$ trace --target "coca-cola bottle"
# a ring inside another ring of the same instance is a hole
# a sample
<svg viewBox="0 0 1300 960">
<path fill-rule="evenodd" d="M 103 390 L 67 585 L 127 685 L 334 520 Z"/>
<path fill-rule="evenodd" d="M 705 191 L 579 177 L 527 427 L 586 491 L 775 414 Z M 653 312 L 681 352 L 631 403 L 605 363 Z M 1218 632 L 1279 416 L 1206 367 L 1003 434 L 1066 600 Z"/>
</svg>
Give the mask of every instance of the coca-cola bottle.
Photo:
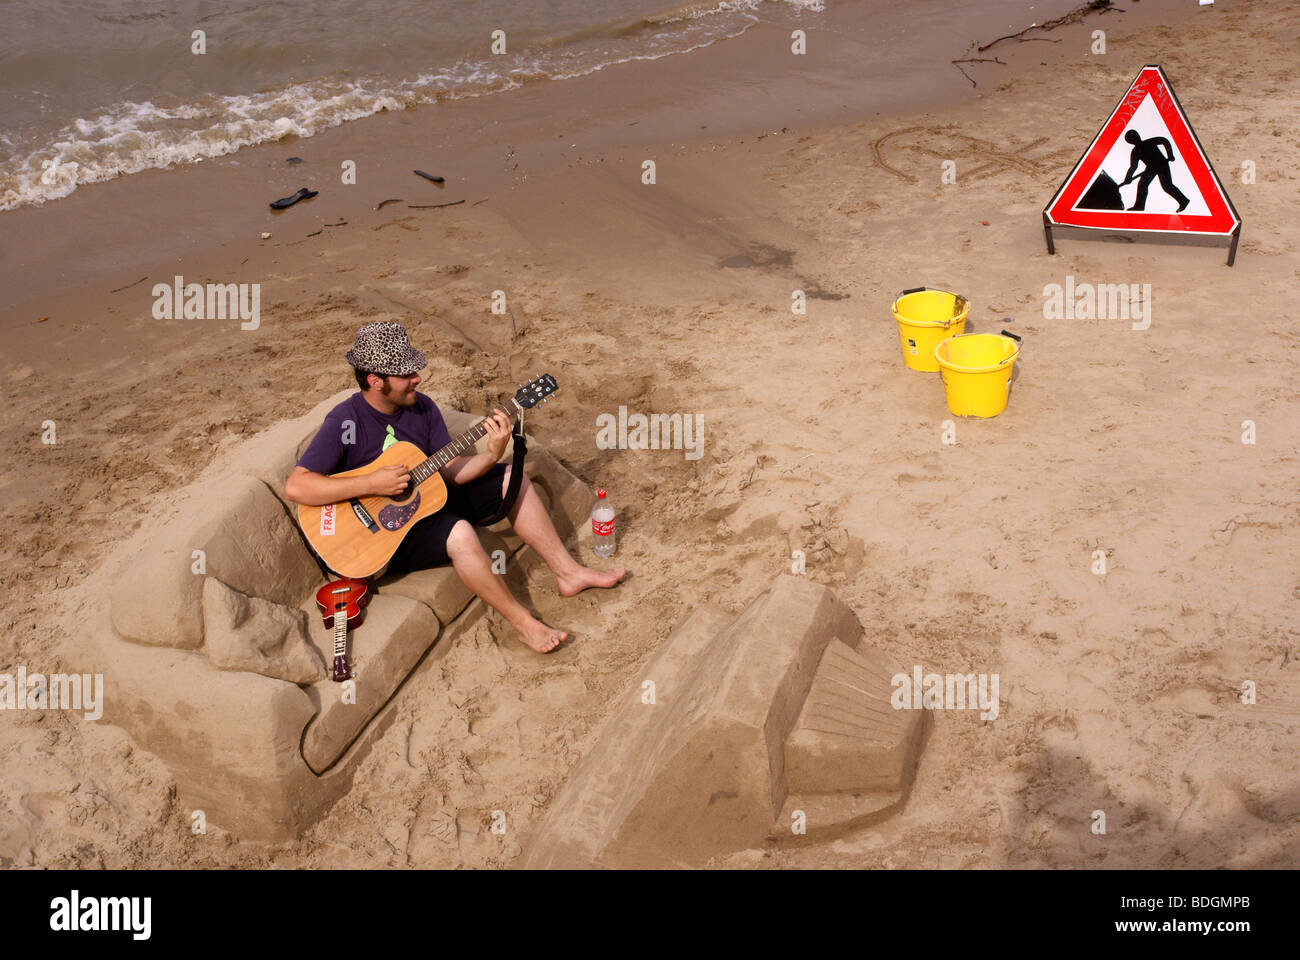
<svg viewBox="0 0 1300 960">
<path fill-rule="evenodd" d="M 597 492 L 597 501 L 593 508 L 591 516 L 594 541 L 594 553 L 603 558 L 612 557 L 615 551 L 614 510 L 606 495 L 606 490 L 600 488 Z"/>
</svg>

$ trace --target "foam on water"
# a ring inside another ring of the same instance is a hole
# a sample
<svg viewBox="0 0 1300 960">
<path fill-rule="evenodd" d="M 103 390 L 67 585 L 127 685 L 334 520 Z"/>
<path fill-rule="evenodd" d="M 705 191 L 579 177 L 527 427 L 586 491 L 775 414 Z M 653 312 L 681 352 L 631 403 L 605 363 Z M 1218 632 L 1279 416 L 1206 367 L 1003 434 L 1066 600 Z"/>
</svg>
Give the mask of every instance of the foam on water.
<svg viewBox="0 0 1300 960">
<path fill-rule="evenodd" d="M 186 99 L 158 95 L 146 100 L 124 99 L 66 122 L 47 117 L 0 134 L 0 211 L 65 197 L 78 187 L 146 170 L 229 155 L 245 147 L 293 136 L 303 137 L 386 110 L 400 110 L 445 99 L 501 93 L 538 79 L 564 80 L 586 75 L 616 64 L 687 53 L 739 35 L 759 21 L 764 7 L 796 12 L 824 10 L 821 0 L 715 0 L 593 23 L 568 23 L 555 34 L 533 37 L 517 51 L 501 56 L 456 59 L 451 64 L 404 79 L 378 74 L 361 77 L 321 77 L 248 93 L 203 95 Z M 248 78 L 250 85 L 258 81 L 255 69 Z"/>
</svg>

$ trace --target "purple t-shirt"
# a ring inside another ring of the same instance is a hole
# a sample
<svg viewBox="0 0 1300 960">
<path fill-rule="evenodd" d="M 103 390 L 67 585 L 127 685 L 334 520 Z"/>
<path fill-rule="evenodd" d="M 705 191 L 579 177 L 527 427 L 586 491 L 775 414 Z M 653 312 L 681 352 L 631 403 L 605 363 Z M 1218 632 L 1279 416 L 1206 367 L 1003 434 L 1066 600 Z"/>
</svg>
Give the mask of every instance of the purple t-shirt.
<svg viewBox="0 0 1300 960">
<path fill-rule="evenodd" d="M 390 428 L 397 441 L 412 442 L 429 457 L 452 440 L 442 416 L 434 402 L 424 393 L 416 393 L 416 405 L 401 408 L 393 415 L 385 415 L 374 409 L 359 391 L 332 409 L 327 415 L 322 426 L 297 464 L 317 474 L 327 475 L 367 465 L 379 457 Z"/>
</svg>

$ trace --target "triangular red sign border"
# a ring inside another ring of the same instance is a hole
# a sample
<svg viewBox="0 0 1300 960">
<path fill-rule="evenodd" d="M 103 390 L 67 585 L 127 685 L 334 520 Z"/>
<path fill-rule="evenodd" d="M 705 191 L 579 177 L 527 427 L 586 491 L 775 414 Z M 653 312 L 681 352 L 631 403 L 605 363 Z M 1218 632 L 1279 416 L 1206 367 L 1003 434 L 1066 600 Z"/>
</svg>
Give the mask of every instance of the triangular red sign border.
<svg viewBox="0 0 1300 960">
<path fill-rule="evenodd" d="M 1147 64 L 1143 68 L 1087 150 L 1044 210 L 1046 225 L 1105 230 L 1115 233 L 1185 234 L 1229 237 L 1239 229 L 1241 220 L 1204 151 L 1159 64 Z M 1185 163 L 1209 209 L 1209 215 L 1162 214 L 1132 211 L 1087 211 L 1071 209 L 1092 182 L 1102 161 L 1123 134 L 1131 118 L 1149 94 L 1168 129 L 1178 157 Z"/>
</svg>

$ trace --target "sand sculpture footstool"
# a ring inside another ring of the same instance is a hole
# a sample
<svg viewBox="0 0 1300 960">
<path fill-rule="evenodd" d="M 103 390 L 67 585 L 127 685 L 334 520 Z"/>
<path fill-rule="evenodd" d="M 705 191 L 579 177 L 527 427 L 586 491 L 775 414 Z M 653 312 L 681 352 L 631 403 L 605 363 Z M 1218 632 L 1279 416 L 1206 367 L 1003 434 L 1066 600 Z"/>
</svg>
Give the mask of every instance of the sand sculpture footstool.
<svg viewBox="0 0 1300 960">
<path fill-rule="evenodd" d="M 893 710 L 891 679 L 899 670 L 885 655 L 866 644 L 856 616 L 823 585 L 785 574 L 735 618 L 714 606 L 698 607 L 676 628 L 624 696 L 527 845 L 525 864 L 531 867 L 649 867 L 699 864 L 710 857 L 761 845 L 770 840 L 817 842 L 878 821 L 901 808 L 911 784 L 929 719 L 928 710 Z M 801 818 L 807 832 L 796 834 L 791 828 Z"/>
<path fill-rule="evenodd" d="M 333 635 L 322 623 L 313 596 L 326 579 L 282 499 L 284 481 L 329 410 L 352 392 L 344 390 L 296 421 L 278 425 L 240 446 L 226 462 L 237 465 L 182 490 L 168 523 L 146 523 L 108 562 L 118 568 L 103 604 L 111 608 L 112 632 L 88 635 L 78 653 L 105 677 L 104 721 L 123 727 L 140 746 L 165 761 L 176 779 L 179 801 L 188 811 L 202 810 L 206 821 L 248 839 L 279 839 L 298 835 L 347 791 L 360 760 L 383 729 L 396 691 L 432 647 L 439 656 L 485 611 L 449 566 L 379 579 L 364 622 L 351 637 L 357 702 L 344 703 L 341 684 L 329 680 Z M 530 441 L 525 470 L 550 510 L 561 538 L 570 541 L 590 513 L 595 494 L 542 447 Z M 541 560 L 502 523 L 478 532 L 488 554 L 499 550 L 526 571 Z M 450 433 L 465 432 L 479 417 L 443 409 Z"/>
</svg>

